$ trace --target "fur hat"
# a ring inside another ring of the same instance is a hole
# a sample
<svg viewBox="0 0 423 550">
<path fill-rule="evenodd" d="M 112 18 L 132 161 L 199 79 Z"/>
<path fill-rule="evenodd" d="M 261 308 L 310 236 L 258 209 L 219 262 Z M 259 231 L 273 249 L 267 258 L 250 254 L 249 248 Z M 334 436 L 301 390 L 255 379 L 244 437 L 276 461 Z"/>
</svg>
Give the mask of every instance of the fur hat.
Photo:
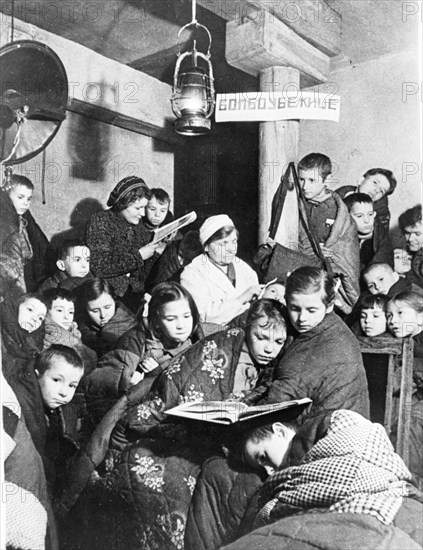
<svg viewBox="0 0 423 550">
<path fill-rule="evenodd" d="M 225 214 L 221 214 L 219 215 L 211 216 L 204 221 L 200 228 L 199 233 L 200 241 L 203 246 L 207 242 L 209 238 L 213 235 L 219 230 L 226 226 L 234 226 L 233 221 Z"/>
<path fill-rule="evenodd" d="M 123 179 L 117 184 L 110 194 L 107 202 L 107 206 L 112 207 L 121 199 L 125 196 L 130 192 L 138 188 L 144 188 L 148 190 L 148 186 L 143 179 L 135 176 L 131 176 Z"/>
</svg>

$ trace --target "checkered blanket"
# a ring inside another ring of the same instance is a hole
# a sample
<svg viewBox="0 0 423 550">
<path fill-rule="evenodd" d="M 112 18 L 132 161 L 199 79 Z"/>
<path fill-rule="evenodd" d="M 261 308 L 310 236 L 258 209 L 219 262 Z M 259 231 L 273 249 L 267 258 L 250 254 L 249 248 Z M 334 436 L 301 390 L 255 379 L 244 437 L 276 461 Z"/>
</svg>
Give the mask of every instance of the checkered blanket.
<svg viewBox="0 0 423 550">
<path fill-rule="evenodd" d="M 255 528 L 273 522 L 278 519 L 315 508 L 330 512 L 368 514 L 373 515 L 387 526 L 392 522 L 402 503 L 404 497 L 408 496 L 407 481 L 412 476 L 403 461 L 394 451 L 382 425 L 372 423 L 355 412 L 344 410 L 333 412 L 327 435 L 315 444 L 304 458 L 299 466 L 290 467 L 269 477 L 263 486 L 261 495 L 263 506 L 256 517 Z"/>
</svg>

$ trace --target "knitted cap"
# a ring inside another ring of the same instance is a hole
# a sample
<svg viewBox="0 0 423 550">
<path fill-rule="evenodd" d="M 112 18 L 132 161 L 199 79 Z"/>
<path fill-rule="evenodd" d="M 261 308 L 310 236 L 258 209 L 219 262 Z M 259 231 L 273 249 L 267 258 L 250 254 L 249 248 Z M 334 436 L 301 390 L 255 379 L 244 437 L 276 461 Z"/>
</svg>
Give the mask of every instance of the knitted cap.
<svg viewBox="0 0 423 550">
<path fill-rule="evenodd" d="M 225 214 L 218 215 L 212 216 L 205 220 L 200 228 L 199 233 L 200 240 L 203 246 L 207 242 L 210 237 L 219 230 L 226 226 L 234 226 L 233 221 Z"/>
<path fill-rule="evenodd" d="M 130 176 L 120 180 L 110 194 L 107 202 L 107 206 L 111 207 L 115 205 L 118 201 L 132 191 L 138 188 L 144 188 L 148 190 L 148 186 L 146 184 L 143 179 L 135 176 Z"/>
</svg>

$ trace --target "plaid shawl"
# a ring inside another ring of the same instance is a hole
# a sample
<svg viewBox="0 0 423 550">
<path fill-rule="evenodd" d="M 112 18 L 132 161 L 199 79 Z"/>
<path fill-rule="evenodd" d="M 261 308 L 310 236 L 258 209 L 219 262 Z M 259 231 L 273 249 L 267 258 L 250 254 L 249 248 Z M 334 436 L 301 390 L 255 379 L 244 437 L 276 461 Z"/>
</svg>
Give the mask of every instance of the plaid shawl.
<svg viewBox="0 0 423 550">
<path fill-rule="evenodd" d="M 326 436 L 315 444 L 306 455 L 299 466 L 290 467 L 269 477 L 263 486 L 261 495 L 262 503 L 266 502 L 257 515 L 255 522 L 255 527 L 270 523 L 283 517 L 315 508 L 319 508 L 329 512 L 369 514 L 376 517 L 384 524 L 389 525 L 394 519 L 403 501 L 403 497 L 408 495 L 407 482 L 411 475 L 400 457 L 396 454 L 382 425 L 372 423 L 353 411 L 339 410 L 332 414 L 329 428 Z"/>
</svg>

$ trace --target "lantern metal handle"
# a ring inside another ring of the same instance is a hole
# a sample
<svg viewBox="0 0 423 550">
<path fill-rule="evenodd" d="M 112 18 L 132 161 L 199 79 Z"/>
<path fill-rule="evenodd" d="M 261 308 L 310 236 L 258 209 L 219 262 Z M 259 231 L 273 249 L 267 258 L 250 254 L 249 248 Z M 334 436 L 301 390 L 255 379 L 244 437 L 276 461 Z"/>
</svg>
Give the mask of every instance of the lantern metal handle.
<svg viewBox="0 0 423 550">
<path fill-rule="evenodd" d="M 178 57 L 183 54 L 182 53 L 180 49 L 180 37 L 183 32 L 190 27 L 193 26 L 197 29 L 201 28 L 202 29 L 206 32 L 209 42 L 208 48 L 206 54 L 202 54 L 210 58 L 211 54 L 210 50 L 211 50 L 212 39 L 209 30 L 203 25 L 194 20 L 189 23 L 183 26 L 179 31 L 177 37 L 177 43 L 178 51 L 177 55 Z M 194 44 L 194 50 L 195 48 L 196 40 L 193 40 Z"/>
<path fill-rule="evenodd" d="M 205 54 L 196 50 L 195 45 L 195 40 L 194 43 L 194 48 L 191 50 L 183 53 L 179 53 L 175 66 L 173 86 L 175 91 L 177 87 L 177 82 L 180 66 L 183 60 L 188 56 L 194 55 L 195 58 L 198 57 L 202 58 L 207 64 L 209 69 L 209 74 L 210 90 L 213 96 L 214 94 L 214 81 L 213 70 L 212 65 L 210 59 L 210 54 Z"/>
</svg>

